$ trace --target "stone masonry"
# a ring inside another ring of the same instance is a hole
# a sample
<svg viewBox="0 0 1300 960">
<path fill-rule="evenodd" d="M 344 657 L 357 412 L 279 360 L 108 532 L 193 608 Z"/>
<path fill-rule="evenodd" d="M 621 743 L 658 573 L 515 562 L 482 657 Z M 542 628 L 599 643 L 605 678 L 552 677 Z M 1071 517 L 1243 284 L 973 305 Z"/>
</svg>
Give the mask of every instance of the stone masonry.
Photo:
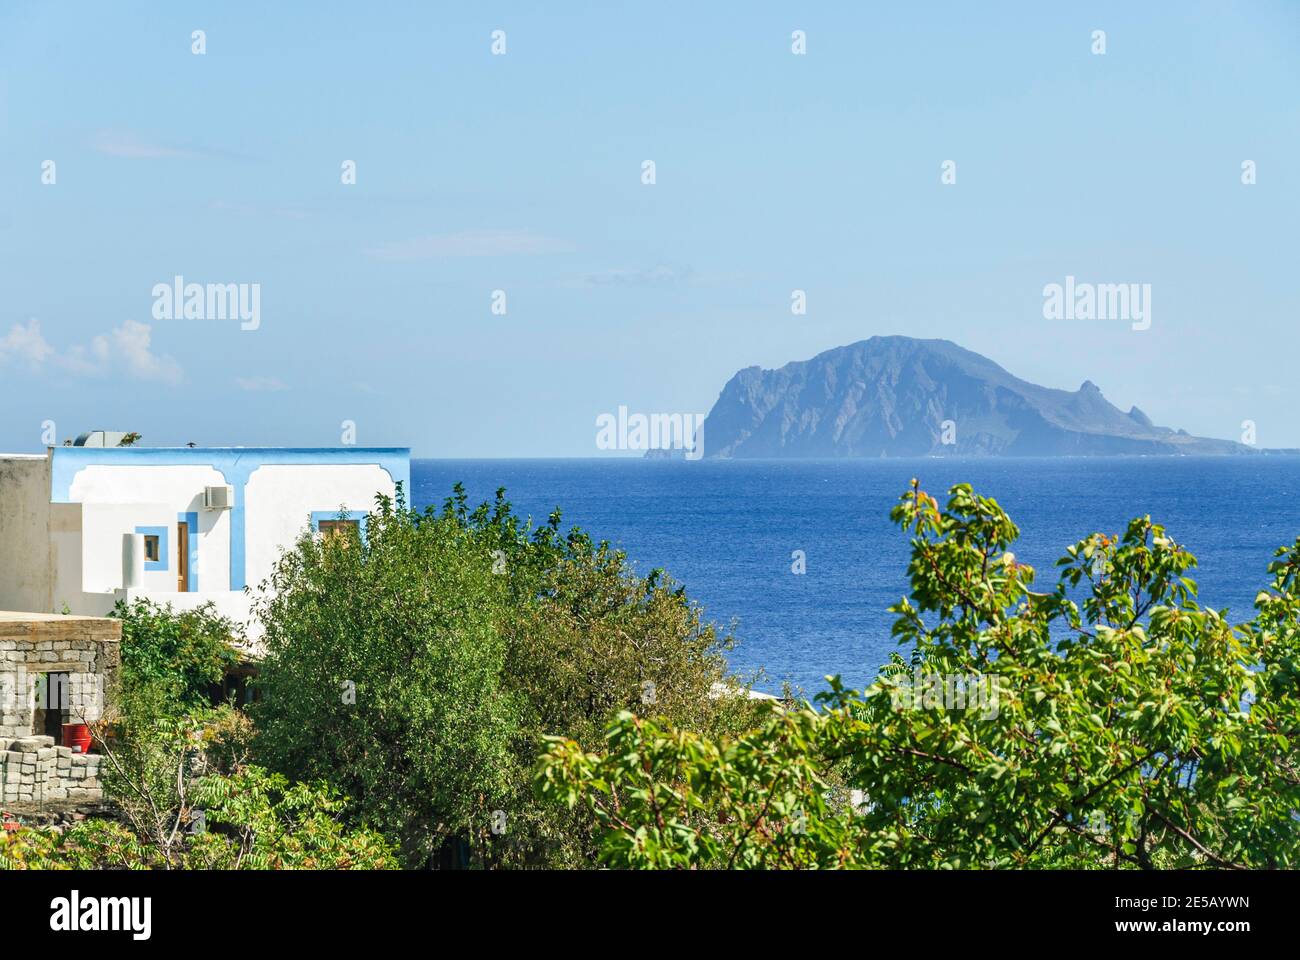
<svg viewBox="0 0 1300 960">
<path fill-rule="evenodd" d="M 103 797 L 99 778 L 101 755 L 73 753 L 70 748 L 55 745 L 53 737 L 33 736 L 11 741 L 0 739 L 0 803 L 15 805 L 39 805 L 48 801 L 97 801 Z"/>
<path fill-rule="evenodd" d="M 95 753 L 81 754 L 60 745 L 36 726 L 49 710 L 59 711 L 56 721 L 87 723 L 101 719 L 105 708 L 105 692 L 117 677 L 121 621 L 103 618 L 0 612 L 0 805 L 26 806 L 51 802 L 62 803 L 95 802 L 102 798 L 99 776 L 101 757 Z"/>
</svg>

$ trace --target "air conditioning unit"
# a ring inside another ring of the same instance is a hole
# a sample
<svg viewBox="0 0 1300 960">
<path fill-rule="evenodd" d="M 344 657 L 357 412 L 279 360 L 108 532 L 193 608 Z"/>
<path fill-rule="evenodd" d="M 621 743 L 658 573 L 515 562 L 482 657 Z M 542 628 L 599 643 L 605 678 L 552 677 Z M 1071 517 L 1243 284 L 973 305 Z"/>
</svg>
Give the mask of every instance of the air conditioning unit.
<svg viewBox="0 0 1300 960">
<path fill-rule="evenodd" d="M 203 505 L 205 510 L 227 510 L 232 508 L 234 499 L 233 487 L 228 485 L 204 487 Z"/>
</svg>

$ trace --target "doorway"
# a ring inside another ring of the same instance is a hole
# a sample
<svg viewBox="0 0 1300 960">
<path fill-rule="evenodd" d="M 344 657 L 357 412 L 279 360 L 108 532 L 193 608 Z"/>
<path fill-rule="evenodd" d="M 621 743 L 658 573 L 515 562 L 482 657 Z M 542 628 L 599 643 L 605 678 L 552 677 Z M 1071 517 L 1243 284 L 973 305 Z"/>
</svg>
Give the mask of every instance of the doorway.
<svg viewBox="0 0 1300 960">
<path fill-rule="evenodd" d="M 188 592 L 189 574 L 189 529 L 187 521 L 183 520 L 177 523 L 177 558 L 178 592 Z"/>
<path fill-rule="evenodd" d="M 37 682 L 35 710 L 33 716 L 33 734 L 52 737 L 57 745 L 62 743 L 62 725 L 69 722 L 70 688 L 70 674 L 66 672 L 52 672 L 39 675 Z"/>
</svg>

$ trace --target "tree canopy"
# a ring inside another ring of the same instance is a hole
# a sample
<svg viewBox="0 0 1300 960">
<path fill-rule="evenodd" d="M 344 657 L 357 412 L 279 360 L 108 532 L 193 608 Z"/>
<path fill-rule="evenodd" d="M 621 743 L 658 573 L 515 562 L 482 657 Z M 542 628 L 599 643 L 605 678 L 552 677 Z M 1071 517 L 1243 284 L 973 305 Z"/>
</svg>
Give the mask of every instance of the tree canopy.
<svg viewBox="0 0 1300 960">
<path fill-rule="evenodd" d="M 592 751 L 566 737 L 555 737 L 534 773 L 538 794 L 566 807 L 587 809 L 599 822 L 601 862 L 624 867 L 1035 867 L 1230 868 L 1295 867 L 1300 857 L 1299 784 L 1300 541 L 1279 550 L 1250 622 L 1232 625 L 1224 613 L 1201 605 L 1189 573 L 1196 559 L 1147 516 L 1132 521 L 1121 536 L 1093 535 L 1065 549 L 1055 587 L 1037 593 L 1034 572 L 1010 551 L 1020 531 L 996 502 L 958 484 L 943 508 L 914 482 L 891 515 L 911 537 L 910 595 L 896 604 L 894 633 L 910 656 L 895 656 L 867 691 L 846 690 L 834 677 L 828 692 L 797 709 L 775 708 L 763 723 L 740 736 L 710 737 L 625 711 L 609 726 L 603 748 Z"/>
<path fill-rule="evenodd" d="M 622 709 L 651 706 L 684 727 L 710 734 L 741 730 L 755 719 L 742 685 L 728 676 L 723 653 L 731 639 L 719 636 L 681 589 L 659 571 L 638 575 L 624 554 L 576 529 L 561 534 L 558 511 L 537 527 L 515 515 L 501 490 L 494 501 L 472 508 L 459 486 L 440 510 L 415 511 L 383 498 L 357 533 L 305 536 L 282 559 L 267 584 L 271 595 L 259 611 L 266 629 L 254 753 L 265 765 L 295 780 L 326 780 L 352 798 L 351 812 L 399 841 L 405 865 L 580 866 L 594 861 L 595 825 L 588 814 L 537 801 L 529 775 L 546 735 L 559 733 L 595 747 L 609 718 Z M 719 684 L 736 695 L 716 696 Z"/>
</svg>

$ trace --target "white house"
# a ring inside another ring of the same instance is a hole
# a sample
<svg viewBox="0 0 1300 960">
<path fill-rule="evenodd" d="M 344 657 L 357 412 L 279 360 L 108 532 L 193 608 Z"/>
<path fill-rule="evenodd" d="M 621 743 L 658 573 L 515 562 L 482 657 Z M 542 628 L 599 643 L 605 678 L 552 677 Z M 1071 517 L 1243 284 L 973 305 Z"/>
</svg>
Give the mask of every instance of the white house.
<svg viewBox="0 0 1300 960">
<path fill-rule="evenodd" d="M 256 640 L 259 625 L 249 620 L 251 597 L 245 591 L 267 577 L 279 555 L 309 526 L 327 529 L 339 521 L 356 524 L 364 537 L 364 517 L 379 493 L 393 498 L 398 482 L 410 496 L 410 454 L 407 448 L 156 448 L 104 446 L 117 440 L 114 434 L 88 434 L 76 446 L 52 447 L 43 455 L 0 455 L 0 609 L 105 615 L 119 599 L 145 597 L 184 610 L 212 600 L 220 613 L 248 627 L 250 640 Z"/>
</svg>

